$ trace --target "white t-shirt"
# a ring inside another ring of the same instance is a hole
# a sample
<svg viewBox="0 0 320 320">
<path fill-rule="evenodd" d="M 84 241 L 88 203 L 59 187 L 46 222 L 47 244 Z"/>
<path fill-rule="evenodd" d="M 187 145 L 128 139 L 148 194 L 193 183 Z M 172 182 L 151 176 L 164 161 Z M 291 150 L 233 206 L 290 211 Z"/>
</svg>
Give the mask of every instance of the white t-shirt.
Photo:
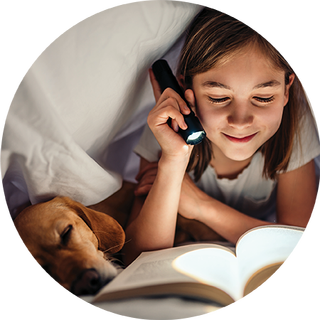
<svg viewBox="0 0 320 320">
<path fill-rule="evenodd" d="M 276 222 L 276 197 L 277 181 L 264 178 L 262 174 L 264 165 L 264 158 L 261 152 L 256 152 L 253 157 L 249 165 L 240 173 L 236 179 L 218 178 L 214 168 L 210 166 L 207 167 L 200 179 L 196 184 L 199 188 L 212 197 L 247 215 L 263 220 L 272 222 Z M 296 140 L 288 168 L 289 172 L 309 162 L 320 154 L 320 147 L 316 129 L 310 116 L 302 118 L 304 125 L 301 134 L 301 145 Z M 134 151 L 143 158 L 150 162 L 158 161 L 161 148 L 148 126 L 146 126 L 139 142 Z M 190 171 L 190 175 L 193 179 L 193 173 Z"/>
</svg>

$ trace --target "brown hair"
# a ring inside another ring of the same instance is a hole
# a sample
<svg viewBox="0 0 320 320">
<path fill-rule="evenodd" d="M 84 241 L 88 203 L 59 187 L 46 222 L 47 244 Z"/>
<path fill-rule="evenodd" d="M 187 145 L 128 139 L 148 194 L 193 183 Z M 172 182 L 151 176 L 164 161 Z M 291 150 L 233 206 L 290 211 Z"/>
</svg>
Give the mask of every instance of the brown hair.
<svg viewBox="0 0 320 320">
<path fill-rule="evenodd" d="M 185 88 L 192 88 L 192 78 L 197 74 L 205 72 L 217 65 L 221 60 L 225 61 L 231 58 L 249 45 L 257 45 L 261 51 L 272 62 L 274 67 L 285 72 L 285 83 L 289 84 L 289 77 L 293 72 L 290 66 L 277 50 L 266 40 L 251 28 L 239 21 L 227 15 L 212 9 L 204 8 L 201 12 L 195 19 L 188 31 L 185 43 L 181 52 L 177 73 L 183 77 Z M 289 100 L 284 109 L 282 120 L 278 131 L 259 149 L 265 157 L 263 176 L 274 179 L 278 173 L 286 170 L 288 166 L 293 146 L 295 133 L 299 132 L 298 128 L 299 120 L 304 110 L 310 108 L 305 94 L 301 84 L 296 76 L 290 88 L 289 95 Z M 194 170 L 195 180 L 199 180 L 204 171 L 210 163 L 212 156 L 212 148 L 210 140 L 206 138 L 204 142 L 195 146 L 191 155 L 187 171 Z"/>
</svg>

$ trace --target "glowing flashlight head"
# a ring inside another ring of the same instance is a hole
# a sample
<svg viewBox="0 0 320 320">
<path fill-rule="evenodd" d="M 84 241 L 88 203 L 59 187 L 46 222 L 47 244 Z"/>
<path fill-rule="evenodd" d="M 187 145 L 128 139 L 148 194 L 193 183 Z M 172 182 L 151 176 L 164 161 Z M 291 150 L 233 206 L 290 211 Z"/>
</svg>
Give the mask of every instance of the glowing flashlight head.
<svg viewBox="0 0 320 320">
<path fill-rule="evenodd" d="M 162 93 L 167 87 L 171 88 L 177 92 L 183 99 L 184 93 L 179 85 L 168 64 L 166 60 L 160 59 L 155 62 L 152 66 L 152 69 L 161 89 Z M 188 127 L 186 130 L 179 129 L 179 133 L 183 138 L 187 144 L 195 145 L 201 142 L 206 135 L 205 131 L 203 129 L 199 120 L 195 115 L 193 111 L 190 108 L 190 114 L 184 115 L 184 119 Z"/>
<path fill-rule="evenodd" d="M 199 132 L 195 132 L 189 135 L 187 139 L 186 143 L 191 145 L 195 145 L 201 142 L 205 136 L 205 135 L 204 131 L 197 131 Z"/>
<path fill-rule="evenodd" d="M 181 129 L 179 131 L 180 134 L 186 142 L 186 143 L 191 145 L 195 145 L 199 143 L 205 138 L 206 134 L 198 118 L 197 118 L 192 110 L 191 110 L 190 114 L 184 116 L 185 121 L 188 127 L 185 131 Z"/>
</svg>

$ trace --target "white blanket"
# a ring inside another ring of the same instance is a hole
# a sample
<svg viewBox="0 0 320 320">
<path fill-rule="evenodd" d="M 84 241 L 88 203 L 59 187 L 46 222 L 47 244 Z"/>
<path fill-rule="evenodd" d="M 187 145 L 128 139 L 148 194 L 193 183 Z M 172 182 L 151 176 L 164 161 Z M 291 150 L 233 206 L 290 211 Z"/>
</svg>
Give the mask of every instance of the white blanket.
<svg viewBox="0 0 320 320">
<path fill-rule="evenodd" d="M 2 174 L 5 192 L 10 212 L 13 217 L 18 206 L 30 200 L 32 204 L 47 200 L 57 195 L 66 195 L 86 205 L 95 203 L 114 193 L 121 185 L 122 179 L 133 180 L 138 168 L 138 158 L 131 152 L 137 142 L 149 111 L 155 105 L 148 77 L 148 69 L 155 60 L 163 56 L 174 44 L 195 16 L 202 9 L 199 5 L 178 2 L 156 1 L 135 3 L 110 9 L 88 18 L 67 31 L 56 40 L 43 52 L 32 66 L 19 86 L 9 111 L 4 132 L 1 158 Z"/>
</svg>

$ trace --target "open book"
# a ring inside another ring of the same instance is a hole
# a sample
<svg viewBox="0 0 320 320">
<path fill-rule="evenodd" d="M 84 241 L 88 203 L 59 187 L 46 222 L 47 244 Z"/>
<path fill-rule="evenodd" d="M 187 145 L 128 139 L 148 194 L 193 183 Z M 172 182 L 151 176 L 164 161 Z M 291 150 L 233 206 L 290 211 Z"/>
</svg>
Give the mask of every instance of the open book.
<svg viewBox="0 0 320 320">
<path fill-rule="evenodd" d="M 238 241 L 235 248 L 222 246 L 217 244 L 203 243 L 193 244 L 150 252 L 144 252 L 112 281 L 98 293 L 93 302 L 107 301 L 142 296 L 169 295 L 177 295 L 213 301 L 223 305 L 227 305 L 241 298 L 258 287 L 274 273 L 290 254 L 303 234 L 304 228 L 285 226 L 269 226 L 255 228 L 245 233 Z"/>
</svg>

